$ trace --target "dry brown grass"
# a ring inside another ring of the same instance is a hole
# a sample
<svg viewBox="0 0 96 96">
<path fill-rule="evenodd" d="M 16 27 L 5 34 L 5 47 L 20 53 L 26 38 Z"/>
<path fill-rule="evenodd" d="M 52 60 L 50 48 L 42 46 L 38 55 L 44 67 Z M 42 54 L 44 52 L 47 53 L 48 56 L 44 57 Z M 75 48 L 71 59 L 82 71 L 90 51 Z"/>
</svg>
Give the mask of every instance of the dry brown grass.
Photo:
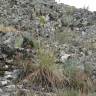
<svg viewBox="0 0 96 96">
<path fill-rule="evenodd" d="M 47 91 L 48 88 L 55 88 L 59 86 L 61 85 L 59 84 L 63 81 L 59 78 L 58 77 L 58 76 L 51 71 L 45 68 L 37 68 L 37 70 L 36 70 L 32 73 L 31 73 L 27 76 L 24 78 L 30 81 L 33 81 L 31 82 L 37 86 L 42 86 L 43 89 L 44 87 Z"/>
<path fill-rule="evenodd" d="M 76 88 L 80 90 L 80 94 L 82 94 L 79 96 L 88 96 L 88 94 L 90 90 L 92 87 L 92 81 L 86 72 L 79 70 L 78 69 L 74 76 L 75 77 L 71 78 L 70 84 L 71 86 Z"/>
<path fill-rule="evenodd" d="M 0 25 L 0 32 L 17 32 L 17 30 L 13 27 L 12 26 L 8 26 Z"/>
</svg>

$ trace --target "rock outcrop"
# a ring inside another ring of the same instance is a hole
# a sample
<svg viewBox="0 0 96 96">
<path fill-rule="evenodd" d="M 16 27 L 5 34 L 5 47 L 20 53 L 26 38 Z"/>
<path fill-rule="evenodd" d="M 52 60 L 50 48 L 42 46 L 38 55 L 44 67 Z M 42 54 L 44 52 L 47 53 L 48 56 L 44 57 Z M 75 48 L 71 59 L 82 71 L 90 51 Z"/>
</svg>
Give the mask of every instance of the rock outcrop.
<svg viewBox="0 0 96 96">
<path fill-rule="evenodd" d="M 42 43 L 47 42 L 48 45 L 44 45 L 47 47 L 51 47 L 56 51 L 58 64 L 59 63 L 66 66 L 67 64 L 72 65 L 72 67 L 81 69 L 81 70 L 89 72 L 92 79 L 92 80 L 96 80 L 96 12 L 91 12 L 86 9 L 76 9 L 75 7 L 66 5 L 64 4 L 58 4 L 53 0 L 1 0 L 0 3 L 0 96 L 10 96 L 10 93 L 14 95 L 11 96 L 15 96 L 16 87 L 14 83 L 20 74 L 24 73 L 25 69 L 24 71 L 20 66 L 16 65 L 15 64 L 20 60 L 20 57 L 24 59 L 26 58 L 29 59 L 31 58 L 34 63 L 35 59 L 36 51 L 34 47 L 34 43 L 33 42 L 34 38 Z M 17 59 L 19 59 L 14 63 L 15 62 L 13 61 Z"/>
</svg>

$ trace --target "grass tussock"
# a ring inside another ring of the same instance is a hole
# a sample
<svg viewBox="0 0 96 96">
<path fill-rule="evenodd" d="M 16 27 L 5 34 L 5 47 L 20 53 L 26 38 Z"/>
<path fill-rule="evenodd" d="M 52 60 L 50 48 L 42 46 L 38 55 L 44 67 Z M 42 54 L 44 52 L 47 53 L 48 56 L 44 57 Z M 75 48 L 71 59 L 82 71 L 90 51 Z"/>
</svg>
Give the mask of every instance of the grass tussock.
<svg viewBox="0 0 96 96">
<path fill-rule="evenodd" d="M 30 85 L 34 86 L 32 85 L 36 86 L 40 86 L 45 89 L 48 90 L 50 89 L 48 88 L 52 88 L 53 89 L 62 85 L 61 83 L 63 82 L 62 78 L 58 78 L 61 77 L 57 75 L 59 74 L 55 74 L 54 70 L 58 71 L 56 68 L 55 62 L 55 58 L 54 54 L 51 50 L 49 51 L 44 50 L 46 49 L 40 48 L 37 50 L 37 57 L 36 55 L 37 59 L 37 63 L 36 61 L 37 64 L 33 64 L 31 60 L 27 61 L 29 60 L 25 60 L 22 62 L 20 62 L 20 64 L 18 63 L 20 66 L 21 67 L 23 68 L 25 75 L 24 75 L 22 80 L 21 81 L 23 80 L 24 81 L 28 80 L 30 84 Z"/>
<path fill-rule="evenodd" d="M 51 71 L 47 69 L 43 68 L 39 68 L 32 73 L 26 77 L 26 79 L 31 81 L 33 82 L 30 82 L 36 86 L 42 86 L 43 89 L 44 87 L 47 91 L 49 88 L 55 88 L 60 85 L 57 84 L 60 84 L 61 81 L 56 74 L 55 74 Z"/>
<path fill-rule="evenodd" d="M 32 81 L 33 84 L 37 85 L 41 86 L 40 85 L 45 88 L 48 87 L 46 88 L 51 87 L 53 88 L 55 85 L 55 87 L 59 86 L 60 82 L 61 82 L 61 78 L 59 78 L 57 74 L 54 73 L 55 68 L 56 70 L 55 63 L 54 64 L 55 60 L 54 53 L 53 52 L 49 52 L 47 53 L 44 49 L 40 48 L 40 50 L 39 48 L 37 53 L 38 59 L 39 60 L 37 66 L 37 67 L 34 72 L 33 72 L 26 77 L 26 79 Z"/>
</svg>

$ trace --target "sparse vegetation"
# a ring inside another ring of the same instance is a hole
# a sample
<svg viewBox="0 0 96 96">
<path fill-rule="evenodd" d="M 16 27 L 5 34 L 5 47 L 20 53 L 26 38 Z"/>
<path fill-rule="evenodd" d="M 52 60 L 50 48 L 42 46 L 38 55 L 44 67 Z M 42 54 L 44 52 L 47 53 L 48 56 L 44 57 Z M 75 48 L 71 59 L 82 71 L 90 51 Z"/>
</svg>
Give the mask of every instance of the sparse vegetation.
<svg viewBox="0 0 96 96">
<path fill-rule="evenodd" d="M 41 16 L 39 17 L 41 26 L 44 27 L 45 23 L 46 25 L 46 20 L 45 16 Z"/>
<path fill-rule="evenodd" d="M 57 32 L 56 35 L 56 39 L 59 43 L 64 44 L 62 43 L 72 44 L 76 42 L 77 42 L 79 35 L 79 33 L 73 31 L 68 28 L 67 28 L 62 32 Z"/>
<path fill-rule="evenodd" d="M 95 96 L 96 87 L 96 39 L 95 41 L 96 35 L 96 12 L 90 12 L 85 9 L 76 9 L 75 7 L 62 4 L 58 4 L 51 0 L 23 0 L 10 0 L 0 0 L 0 7 L 2 12 L 0 14 L 0 51 L 0 96 L 6 95 L 6 91 L 11 96 Z"/>
<path fill-rule="evenodd" d="M 51 50 L 47 51 L 46 52 L 42 45 L 42 47 L 38 46 L 41 48 L 37 48 L 37 59 L 38 57 L 36 64 L 34 65 L 31 60 L 27 61 L 29 60 L 24 60 L 21 64 L 23 67 L 25 73 L 26 73 L 24 77 L 23 77 L 25 81 L 27 79 L 31 85 L 34 85 L 40 87 L 38 86 L 43 86 L 41 87 L 45 89 L 43 90 L 51 91 L 49 90 L 54 90 L 56 87 L 58 91 L 59 89 L 57 88 L 64 88 L 67 90 L 63 92 L 65 93 L 60 92 L 59 94 L 58 92 L 58 96 L 79 96 L 78 93 L 80 94 L 85 94 L 87 96 L 88 92 L 92 85 L 91 85 L 92 83 L 90 78 L 87 73 L 83 72 L 80 70 L 76 69 L 76 67 L 75 67 L 78 62 L 78 59 L 76 62 L 75 58 L 72 62 L 72 60 L 66 61 L 66 63 L 64 65 L 64 78 L 61 77 L 61 78 L 57 75 L 59 74 L 55 74 L 54 70 L 59 72 L 56 72 L 56 73 L 60 72 L 58 70 L 58 68 L 56 68 L 55 60 L 55 56 L 53 52 Z M 68 87 L 68 91 L 67 89 Z M 80 95 L 82 96 L 84 95 Z"/>
<path fill-rule="evenodd" d="M 57 67 L 54 65 L 55 60 L 53 52 L 49 52 L 47 53 L 43 48 L 39 48 L 37 54 L 38 62 L 37 67 L 34 72 L 27 76 L 26 79 L 30 80 L 34 83 L 32 84 L 35 84 L 39 86 L 41 85 L 42 87 L 46 88 L 46 86 L 48 91 L 48 87 L 52 87 L 55 86 L 55 88 L 58 84 L 59 82 L 59 85 L 61 81 L 60 80 L 62 79 L 58 78 L 58 75 L 54 73 L 54 69 Z"/>
</svg>

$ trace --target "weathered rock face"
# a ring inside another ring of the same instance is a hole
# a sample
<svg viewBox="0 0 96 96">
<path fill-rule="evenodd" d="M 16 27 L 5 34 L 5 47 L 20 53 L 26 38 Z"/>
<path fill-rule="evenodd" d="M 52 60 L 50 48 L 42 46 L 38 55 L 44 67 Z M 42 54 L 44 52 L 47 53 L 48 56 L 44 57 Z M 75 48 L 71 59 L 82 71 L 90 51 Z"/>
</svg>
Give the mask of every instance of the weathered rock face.
<svg viewBox="0 0 96 96">
<path fill-rule="evenodd" d="M 18 31 L 14 32 L 10 31 L 12 32 L 0 32 L 0 89 L 1 87 L 0 91 L 0 95 L 3 96 L 3 95 L 5 96 L 9 96 L 13 94 L 15 96 L 16 90 L 17 90 L 15 84 L 14 85 L 13 81 L 15 82 L 23 71 L 22 68 L 19 68 L 18 65 L 17 65 L 13 63 L 18 61 L 15 61 L 19 54 L 25 58 L 34 58 L 32 57 L 33 55 L 33 51 L 35 50 L 31 50 L 33 46 L 32 43 L 33 45 L 32 40 L 33 39 L 29 37 L 32 35 L 28 35 L 31 33 L 23 32 L 23 33 Z M 30 47 L 27 46 L 31 45 L 30 46 Z"/>
<path fill-rule="evenodd" d="M 25 59 L 25 58 L 30 59 L 30 58 L 34 58 L 33 53 L 34 55 L 35 50 L 34 52 L 33 45 L 31 44 L 33 44 L 30 38 L 30 35 L 26 33 L 10 32 L 0 32 L 0 89 L 1 87 L 0 91 L 0 95 L 3 96 L 9 96 L 11 95 L 16 96 L 16 92 L 17 90 L 16 86 L 14 82 L 16 82 L 16 81 L 21 75 L 23 71 L 24 73 L 24 70 L 22 68 L 18 67 L 18 63 L 16 62 L 19 62 L 15 60 L 21 60 L 19 59 L 20 57 L 20 56 Z M 29 46 L 30 44 L 30 48 Z M 28 35 L 25 35 L 26 34 Z M 15 63 L 17 64 L 14 64 Z"/>
<path fill-rule="evenodd" d="M 63 4 L 57 4 L 55 1 L 55 0 L 21 0 L 4 0 L 6 1 L 1 0 L 0 7 L 1 5 L 0 14 L 0 24 L 3 24 L 8 26 L 10 25 L 15 27 L 16 29 L 21 30 L 27 31 L 30 32 L 30 31 L 32 32 L 36 31 L 35 32 L 43 37 L 49 37 L 54 38 L 54 32 L 61 31 L 65 29 L 64 27 L 68 26 L 72 29 L 74 29 L 73 27 L 81 28 L 80 29 L 80 31 L 86 31 L 87 27 L 89 28 L 90 25 L 94 25 L 96 22 L 95 17 L 96 19 L 96 15 L 94 11 L 93 13 L 85 9 L 77 9 L 73 7 L 68 6 Z"/>
</svg>

